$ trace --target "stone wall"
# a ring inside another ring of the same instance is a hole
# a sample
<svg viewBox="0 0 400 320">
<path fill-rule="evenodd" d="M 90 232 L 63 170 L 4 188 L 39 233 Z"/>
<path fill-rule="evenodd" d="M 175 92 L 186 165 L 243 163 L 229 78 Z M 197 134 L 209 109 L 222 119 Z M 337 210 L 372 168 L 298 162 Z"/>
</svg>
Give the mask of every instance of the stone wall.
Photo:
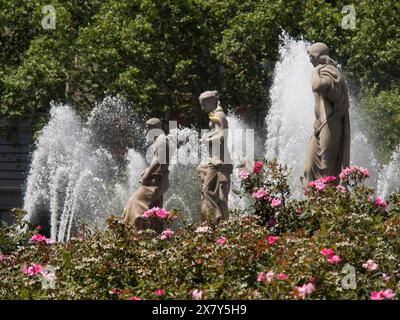
<svg viewBox="0 0 400 320">
<path fill-rule="evenodd" d="M 0 220 L 4 221 L 7 223 L 13 222 L 9 212 L 11 208 L 18 207 L 22 207 L 23 203 L 23 193 L 25 181 L 28 172 L 29 162 L 29 156 L 32 140 L 32 131 L 29 121 L 21 121 L 17 123 L 9 121 L 0 120 L 0 128 L 1 132 L 0 139 Z"/>
</svg>

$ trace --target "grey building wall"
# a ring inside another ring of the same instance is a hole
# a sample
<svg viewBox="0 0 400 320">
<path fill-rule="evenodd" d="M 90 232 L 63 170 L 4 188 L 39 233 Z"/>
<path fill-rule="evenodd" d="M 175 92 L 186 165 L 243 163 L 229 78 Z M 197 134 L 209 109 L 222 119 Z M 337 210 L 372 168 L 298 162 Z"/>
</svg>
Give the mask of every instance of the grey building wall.
<svg viewBox="0 0 400 320">
<path fill-rule="evenodd" d="M 29 155 L 31 147 L 32 137 L 32 131 L 29 122 L 25 121 L 16 123 L 12 123 L 8 121 L 0 120 L 0 128 L 1 132 L 0 139 L 0 220 L 10 223 L 12 222 L 12 218 L 9 212 L 11 208 L 22 207 L 23 203 L 23 190 L 29 166 Z"/>
</svg>

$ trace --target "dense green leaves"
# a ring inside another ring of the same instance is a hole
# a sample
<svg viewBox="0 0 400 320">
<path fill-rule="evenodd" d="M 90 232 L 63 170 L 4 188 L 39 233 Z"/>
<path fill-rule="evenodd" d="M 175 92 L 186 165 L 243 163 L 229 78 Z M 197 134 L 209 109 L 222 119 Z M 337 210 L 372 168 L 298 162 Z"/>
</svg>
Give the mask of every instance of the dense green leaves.
<svg viewBox="0 0 400 320">
<path fill-rule="evenodd" d="M 272 81 L 274 65 L 278 58 L 280 37 L 284 31 L 295 37 L 301 37 L 310 41 L 323 41 L 330 47 L 332 57 L 342 65 L 353 90 L 357 93 L 376 87 L 376 95 L 381 90 L 390 90 L 394 82 L 399 84 L 400 62 L 400 5 L 398 1 L 359 1 L 354 4 L 356 15 L 356 29 L 341 28 L 343 5 L 348 4 L 341 1 L 259 0 L 242 1 L 236 0 L 183 0 L 179 1 L 129 0 L 53 1 L 57 16 L 56 30 L 44 30 L 40 24 L 44 16 L 41 11 L 46 2 L 41 0 L 14 1 L 2 0 L 0 15 L 0 113 L 2 117 L 28 117 L 34 120 L 46 114 L 51 100 L 71 103 L 85 114 L 107 95 L 124 95 L 132 104 L 132 112 L 178 120 L 183 124 L 205 125 L 205 115 L 199 111 L 197 95 L 208 88 L 220 90 L 223 104 L 230 109 L 242 112 L 261 123 L 268 109 L 269 87 Z M 388 148 L 393 148 L 395 143 L 392 139 Z"/>
<path fill-rule="evenodd" d="M 374 190 L 364 184 L 367 175 L 353 169 L 344 179 L 349 183 L 349 187 L 337 187 L 330 181 L 323 185 L 309 184 L 305 199 L 300 201 L 287 198 L 287 180 L 284 169 L 274 162 L 263 164 L 263 170 L 252 172 L 244 184 L 245 195 L 254 197 L 253 192 L 262 186 L 271 197 L 281 197 L 282 201 L 279 206 L 270 205 L 270 198 L 255 199 L 261 204 L 249 207 L 216 226 L 211 223 L 207 225 L 184 224 L 166 239 L 150 230 L 138 232 L 115 217 L 109 218 L 106 230 L 100 233 L 91 233 L 83 227 L 77 237 L 65 243 L 47 243 L 31 237 L 37 230 L 21 233 L 17 224 L 4 230 L 0 229 L 0 299 L 127 299 L 134 296 L 146 299 L 192 299 L 194 289 L 202 290 L 202 299 L 370 299 L 371 292 L 389 289 L 398 297 L 400 290 L 398 283 L 400 276 L 399 269 L 400 193 L 393 193 L 389 199 L 373 198 Z M 55 287 L 51 289 L 42 287 L 43 274 L 23 272 L 25 266 L 35 265 L 52 266 L 55 273 Z M 345 269 L 350 266 L 354 271 L 355 288 L 344 287 L 342 281 L 349 272 Z M 310 283 L 315 290 L 306 295 L 299 296 L 297 287 Z M 276 217 L 276 225 L 266 226 L 264 217 Z M 334 251 L 336 261 L 322 253 L 328 250 Z M 157 288 L 163 289 L 163 294 L 155 295 Z M 368 261 L 376 266 L 368 269 Z M 15 211 L 22 216 L 24 211 Z"/>
</svg>

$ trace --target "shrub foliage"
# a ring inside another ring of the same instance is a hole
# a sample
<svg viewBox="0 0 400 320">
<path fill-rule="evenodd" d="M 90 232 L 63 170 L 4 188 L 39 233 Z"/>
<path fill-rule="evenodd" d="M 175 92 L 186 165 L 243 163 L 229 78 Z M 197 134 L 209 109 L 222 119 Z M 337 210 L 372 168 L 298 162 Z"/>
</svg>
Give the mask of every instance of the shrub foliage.
<svg viewBox="0 0 400 320">
<path fill-rule="evenodd" d="M 354 167 L 345 171 L 340 177 L 347 187 L 337 186 L 334 178 L 330 177 L 310 183 L 306 186 L 304 200 L 291 199 L 286 180 L 288 170 L 275 162 L 259 162 L 252 172 L 241 172 L 244 196 L 253 199 L 247 210 L 216 226 L 212 224 L 189 224 L 168 233 L 158 234 L 151 230 L 136 232 L 116 217 L 109 217 L 107 229 L 102 232 L 92 233 L 83 228 L 78 236 L 65 243 L 53 243 L 40 235 L 40 228 L 32 226 L 27 233 L 21 233 L 21 223 L 0 231 L 0 298 L 5 299 L 218 299 L 388 299 L 399 296 L 400 262 L 400 194 L 392 194 L 389 199 L 374 198 L 374 191 L 364 183 L 369 174 L 365 169 Z M 45 266 L 51 266 L 55 285 L 49 288 L 42 284 L 50 275 Z M 177 216 L 179 212 L 172 212 L 169 217 Z"/>
</svg>

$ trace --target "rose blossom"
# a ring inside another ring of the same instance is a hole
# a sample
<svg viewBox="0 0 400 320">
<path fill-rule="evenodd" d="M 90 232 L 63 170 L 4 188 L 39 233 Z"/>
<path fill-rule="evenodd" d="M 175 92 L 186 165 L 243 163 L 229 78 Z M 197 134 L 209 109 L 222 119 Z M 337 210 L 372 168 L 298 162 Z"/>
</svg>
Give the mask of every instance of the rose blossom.
<svg viewBox="0 0 400 320">
<path fill-rule="evenodd" d="M 222 245 L 224 245 L 227 241 L 226 237 L 222 236 L 217 240 L 217 244 Z"/>
<path fill-rule="evenodd" d="M 174 233 L 174 231 L 172 231 L 172 230 L 168 228 L 169 229 L 164 230 L 161 235 L 161 240 L 166 240 L 170 238 Z"/>
<path fill-rule="evenodd" d="M 159 208 L 156 212 L 157 217 L 161 219 L 167 218 L 169 213 L 168 212 L 168 211 L 163 208 Z"/>
<path fill-rule="evenodd" d="M 381 291 L 381 295 L 386 299 L 392 299 L 395 295 L 391 289 L 387 289 L 383 291 Z"/>
<path fill-rule="evenodd" d="M 239 174 L 240 179 L 242 180 L 246 180 L 248 179 L 250 175 L 248 171 L 246 170 L 241 170 Z"/>
<path fill-rule="evenodd" d="M 257 191 L 252 193 L 252 197 L 256 199 L 263 199 L 268 198 L 269 194 L 264 189 L 260 189 Z"/>
<path fill-rule="evenodd" d="M 336 186 L 336 190 L 340 192 L 344 193 L 348 190 L 344 187 L 345 186 L 340 185 Z"/>
<path fill-rule="evenodd" d="M 22 272 L 27 275 L 34 276 L 40 273 L 42 273 L 43 269 L 42 265 L 37 263 L 31 266 L 27 266 L 25 265 Z"/>
<path fill-rule="evenodd" d="M 383 300 L 383 298 L 380 293 L 376 292 L 377 291 L 372 291 L 370 296 L 370 300 Z"/>
<path fill-rule="evenodd" d="M 391 289 L 386 289 L 388 290 L 380 290 L 379 292 L 373 291 L 372 291 L 370 296 L 370 300 L 381 300 L 385 299 L 389 300 L 393 298 L 395 295 Z"/>
<path fill-rule="evenodd" d="M 194 289 L 192 292 L 192 299 L 195 300 L 201 300 L 203 295 L 203 291 L 199 289 Z"/>
<path fill-rule="evenodd" d="M 270 245 L 272 245 L 276 242 L 277 238 L 278 237 L 274 236 L 271 235 L 267 237 L 267 243 Z"/>
<path fill-rule="evenodd" d="M 154 293 L 156 294 L 154 295 L 161 296 L 165 295 L 165 291 L 161 288 L 157 288 L 159 289 L 156 289 Z"/>
<path fill-rule="evenodd" d="M 342 170 L 339 176 L 339 178 L 343 180 L 347 180 L 349 177 L 349 176 L 353 174 L 354 175 L 363 176 L 361 177 L 365 178 L 369 177 L 369 173 L 368 169 L 362 167 L 352 166 L 350 167 L 348 167 Z"/>
<path fill-rule="evenodd" d="M 47 238 L 46 237 L 46 236 L 40 234 L 36 234 L 31 237 L 30 241 L 39 243 L 43 243 L 50 244 L 55 242 L 54 240 Z"/>
<path fill-rule="evenodd" d="M 374 260 L 369 259 L 369 260 L 361 266 L 364 268 L 368 271 L 374 271 L 378 269 L 378 264 L 373 261 Z"/>
<path fill-rule="evenodd" d="M 271 201 L 271 206 L 275 208 L 276 207 L 277 207 L 281 206 L 282 202 L 281 199 L 277 198 L 273 198 Z"/>
<path fill-rule="evenodd" d="M 265 274 L 265 278 L 264 282 L 267 284 L 271 283 L 273 280 L 275 275 L 273 271 L 269 271 L 269 272 Z"/>
<path fill-rule="evenodd" d="M 133 300 L 133 301 L 137 300 L 141 300 L 143 299 L 137 296 L 133 296 L 129 298 L 129 300 Z"/>
<path fill-rule="evenodd" d="M 334 254 L 335 253 L 333 249 L 328 248 L 324 248 L 319 252 L 324 256 L 328 258 L 328 259 L 331 258 Z"/>
<path fill-rule="evenodd" d="M 157 217 L 161 219 L 167 218 L 169 214 L 169 212 L 163 208 L 155 207 L 153 207 L 143 213 L 143 217 L 146 218 Z"/>
<path fill-rule="evenodd" d="M 263 162 L 257 161 L 256 161 L 253 166 L 253 172 L 258 174 L 261 170 L 264 164 Z"/>
<path fill-rule="evenodd" d="M 341 260 L 340 256 L 336 255 L 333 255 L 333 256 L 327 259 L 327 262 L 330 264 L 339 264 L 339 263 Z"/>
<path fill-rule="evenodd" d="M 263 282 L 265 278 L 265 274 L 266 273 L 262 272 L 258 274 L 257 278 L 257 282 Z"/>
<path fill-rule="evenodd" d="M 280 280 L 284 281 L 284 280 L 288 279 L 288 277 L 285 273 L 281 273 L 277 275 L 277 279 Z"/>
<path fill-rule="evenodd" d="M 315 290 L 313 283 L 308 283 L 298 287 L 300 286 L 295 287 L 296 291 L 297 289 L 297 294 L 294 295 L 297 297 L 303 299 L 307 296 L 312 294 Z"/>
<path fill-rule="evenodd" d="M 375 205 L 378 207 L 381 207 L 385 209 L 387 208 L 387 203 L 384 199 L 380 197 L 376 197 L 375 201 Z"/>
<path fill-rule="evenodd" d="M 156 211 L 158 208 L 159 207 L 155 207 L 153 208 L 149 208 L 151 209 L 147 210 L 143 213 L 143 217 L 145 218 L 149 218 L 155 216 Z"/>
</svg>

